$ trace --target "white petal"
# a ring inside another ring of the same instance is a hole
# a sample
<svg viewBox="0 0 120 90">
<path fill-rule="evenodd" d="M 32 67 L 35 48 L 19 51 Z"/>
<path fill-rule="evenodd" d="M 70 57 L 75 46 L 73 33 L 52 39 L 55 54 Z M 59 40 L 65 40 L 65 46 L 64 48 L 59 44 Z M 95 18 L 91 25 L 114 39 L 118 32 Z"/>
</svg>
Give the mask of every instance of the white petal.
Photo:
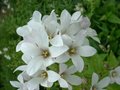
<svg viewBox="0 0 120 90">
<path fill-rule="evenodd" d="M 23 54 L 22 56 L 22 60 L 27 64 L 29 63 L 32 58 L 33 57 L 31 57 L 27 55 Z"/>
<path fill-rule="evenodd" d="M 81 46 L 79 50 L 80 56 L 87 57 L 92 56 L 97 52 L 96 49 L 88 45 L 84 45 L 86 46 Z"/>
<path fill-rule="evenodd" d="M 67 88 L 68 88 L 68 84 L 67 81 L 63 80 L 65 79 L 60 78 L 58 82 L 59 82 L 60 86 L 60 87 Z"/>
<path fill-rule="evenodd" d="M 63 46 L 63 41 L 61 35 L 56 35 L 51 41 L 50 39 L 50 43 L 54 46 Z"/>
<path fill-rule="evenodd" d="M 81 28 L 85 29 L 86 28 L 90 27 L 91 23 L 88 17 L 82 17 L 81 20 L 80 24 Z"/>
<path fill-rule="evenodd" d="M 34 20 L 38 22 L 41 22 L 41 13 L 38 11 L 34 11 L 32 18 Z"/>
<path fill-rule="evenodd" d="M 71 74 L 75 74 L 73 73 L 77 72 L 77 70 L 75 66 L 73 65 L 67 69 L 66 72 L 66 73 Z"/>
<path fill-rule="evenodd" d="M 61 55 L 57 57 L 54 61 L 57 63 L 64 63 L 68 61 L 69 60 L 69 56 L 68 55 L 64 53 L 64 54 Z"/>
<path fill-rule="evenodd" d="M 44 60 L 44 66 L 47 67 L 53 64 L 54 63 L 55 63 L 52 58 L 51 58 Z"/>
<path fill-rule="evenodd" d="M 100 43 L 100 41 L 98 37 L 91 37 L 91 38 L 99 43 Z"/>
<path fill-rule="evenodd" d="M 57 57 L 61 55 L 67 51 L 68 49 L 69 48 L 65 45 L 64 45 L 60 47 L 51 46 L 49 49 L 51 53 L 52 58 L 53 57 Z"/>
<path fill-rule="evenodd" d="M 18 88 L 22 85 L 17 81 L 10 81 L 10 84 L 14 87 Z"/>
<path fill-rule="evenodd" d="M 120 66 L 119 66 L 114 70 L 117 71 L 120 75 Z"/>
<path fill-rule="evenodd" d="M 40 78 L 33 78 L 27 82 L 27 85 L 28 89 L 33 90 L 37 88 L 42 81 Z"/>
<path fill-rule="evenodd" d="M 72 21 L 77 20 L 80 18 L 81 12 L 79 11 L 76 12 L 72 14 L 74 15 L 72 15 L 71 20 L 74 20 Z"/>
<path fill-rule="evenodd" d="M 25 36 L 29 35 L 31 32 L 32 31 L 30 27 L 26 25 L 22 27 L 19 27 L 17 30 L 17 34 L 24 37 Z"/>
<path fill-rule="evenodd" d="M 92 86 L 96 84 L 97 84 L 97 83 L 99 79 L 98 75 L 95 73 L 93 73 L 92 78 Z"/>
<path fill-rule="evenodd" d="M 60 19 L 61 25 L 64 27 L 62 28 L 67 28 L 69 25 L 71 20 L 71 16 L 67 10 L 63 10 L 61 14 Z"/>
<path fill-rule="evenodd" d="M 23 73 L 19 74 L 17 78 L 19 81 L 19 82 L 24 83 L 23 77 L 22 74 Z"/>
<path fill-rule="evenodd" d="M 84 62 L 82 58 L 78 55 L 74 56 L 72 56 L 72 61 L 76 68 L 79 72 L 82 72 L 84 67 Z"/>
<path fill-rule="evenodd" d="M 43 59 L 39 57 L 35 57 L 37 58 L 33 58 L 29 63 L 27 67 L 27 74 L 31 76 L 31 75 L 35 74 L 40 68 L 42 70 L 44 68 L 43 63 Z"/>
<path fill-rule="evenodd" d="M 107 87 L 110 83 L 110 78 L 108 77 L 106 77 L 102 79 L 98 84 L 98 86 L 102 88 Z"/>
<path fill-rule="evenodd" d="M 21 51 L 25 54 L 31 56 L 35 56 L 40 54 L 40 51 L 38 47 L 37 46 L 30 43 L 23 43 L 21 46 Z"/>
<path fill-rule="evenodd" d="M 28 66 L 25 65 L 23 65 L 18 67 L 13 71 L 15 72 L 19 70 L 19 71 L 23 71 L 27 69 L 25 68 Z"/>
<path fill-rule="evenodd" d="M 116 82 L 119 86 L 120 84 L 120 77 L 119 77 L 115 79 Z"/>
<path fill-rule="evenodd" d="M 73 90 L 71 85 L 68 85 L 68 90 Z"/>
<path fill-rule="evenodd" d="M 54 82 L 60 79 L 60 75 L 57 73 L 53 71 L 49 70 L 48 72 L 47 70 L 48 76 L 48 81 L 50 82 Z"/>
<path fill-rule="evenodd" d="M 68 82 L 72 85 L 80 85 L 82 82 L 81 78 L 75 75 L 67 75 L 65 78 L 67 82 Z"/>
<path fill-rule="evenodd" d="M 59 73 L 61 74 L 67 70 L 67 65 L 65 64 L 59 64 Z"/>
<path fill-rule="evenodd" d="M 16 52 L 20 51 L 21 50 L 21 46 L 24 42 L 25 41 L 21 41 L 17 44 L 16 48 Z"/>
<path fill-rule="evenodd" d="M 52 87 L 53 83 L 54 82 L 48 82 L 47 80 L 43 82 L 42 81 L 41 86 L 46 87 Z"/>
</svg>

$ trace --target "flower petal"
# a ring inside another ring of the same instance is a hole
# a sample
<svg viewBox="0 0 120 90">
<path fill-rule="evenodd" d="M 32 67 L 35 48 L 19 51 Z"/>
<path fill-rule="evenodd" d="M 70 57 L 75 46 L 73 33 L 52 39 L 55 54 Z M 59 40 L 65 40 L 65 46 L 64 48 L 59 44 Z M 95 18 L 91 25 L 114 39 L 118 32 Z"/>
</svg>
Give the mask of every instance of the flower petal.
<svg viewBox="0 0 120 90">
<path fill-rule="evenodd" d="M 77 20 L 80 18 L 81 14 L 81 13 L 82 12 L 78 11 L 74 13 L 73 14 L 71 18 L 72 21 Z"/>
<path fill-rule="evenodd" d="M 67 81 L 63 80 L 65 79 L 60 78 L 58 82 L 59 82 L 60 86 L 60 87 L 67 88 L 68 88 L 68 84 Z"/>
<path fill-rule="evenodd" d="M 67 82 L 68 82 L 72 85 L 80 85 L 82 82 L 81 78 L 75 75 L 67 75 L 65 78 Z"/>
<path fill-rule="evenodd" d="M 34 21 L 41 22 L 41 13 L 38 11 L 34 11 L 33 14 L 32 18 Z"/>
<path fill-rule="evenodd" d="M 99 87 L 103 88 L 107 87 L 110 83 L 110 78 L 108 77 L 106 77 L 102 79 L 98 84 Z"/>
<path fill-rule="evenodd" d="M 68 61 L 69 60 L 69 56 L 68 55 L 64 53 L 64 54 L 61 55 L 57 57 L 54 61 L 58 63 L 64 63 Z"/>
<path fill-rule="evenodd" d="M 57 73 L 53 71 L 49 70 L 48 72 L 47 70 L 48 76 L 48 81 L 50 82 L 54 82 L 60 79 L 60 75 Z"/>
<path fill-rule="evenodd" d="M 32 30 L 29 26 L 25 25 L 26 26 L 20 27 L 17 29 L 17 34 L 24 37 L 25 36 L 29 35 L 30 34 Z"/>
<path fill-rule="evenodd" d="M 52 87 L 53 83 L 54 82 L 48 82 L 47 80 L 43 82 L 42 81 L 41 86 L 46 87 Z"/>
<path fill-rule="evenodd" d="M 63 41 L 61 35 L 56 35 L 52 40 L 51 38 L 50 43 L 54 46 L 58 46 L 56 47 L 63 46 Z"/>
<path fill-rule="evenodd" d="M 80 56 L 87 57 L 92 56 L 97 52 L 96 49 L 88 45 L 84 45 L 86 46 L 81 46 L 79 50 L 79 52 Z"/>
<path fill-rule="evenodd" d="M 27 69 L 25 68 L 28 66 L 25 65 L 23 65 L 18 67 L 13 71 L 15 72 L 19 70 L 19 71 L 23 71 Z"/>
<path fill-rule="evenodd" d="M 10 84 L 14 87 L 18 88 L 22 85 L 17 81 L 10 81 Z"/>
<path fill-rule="evenodd" d="M 60 19 L 61 24 L 65 30 L 69 25 L 71 20 L 71 16 L 67 10 L 63 10 L 61 14 Z"/>
<path fill-rule="evenodd" d="M 22 55 L 22 59 L 27 65 L 29 63 L 32 58 L 32 57 L 24 54 Z"/>
<path fill-rule="evenodd" d="M 27 82 L 27 85 L 28 89 L 33 90 L 37 88 L 42 81 L 41 79 L 36 77 L 37 78 L 33 78 Z"/>
<path fill-rule="evenodd" d="M 40 68 L 41 70 L 44 69 L 43 63 L 43 59 L 39 57 L 35 57 L 37 58 L 33 58 L 29 63 L 27 67 L 27 74 L 31 76 L 32 75 L 36 73 Z"/>
<path fill-rule="evenodd" d="M 72 61 L 76 68 L 79 72 L 82 72 L 84 67 L 84 62 L 82 58 L 78 55 L 74 56 L 72 56 Z"/>
<path fill-rule="evenodd" d="M 16 48 L 16 52 L 20 51 L 21 50 L 21 46 L 24 42 L 25 41 L 21 41 L 17 44 Z"/>
<path fill-rule="evenodd" d="M 73 73 L 77 72 L 77 70 L 75 66 L 73 65 L 67 69 L 66 72 L 66 73 L 71 74 L 75 74 Z"/>
<path fill-rule="evenodd" d="M 95 73 L 93 73 L 92 76 L 92 86 L 96 84 L 97 84 L 97 83 L 99 79 L 98 75 Z"/>
<path fill-rule="evenodd" d="M 29 43 L 23 43 L 21 46 L 21 51 L 25 54 L 31 56 L 36 56 L 40 54 L 40 50 L 39 49 L 36 45 Z"/>
<path fill-rule="evenodd" d="M 65 45 L 64 45 L 60 47 L 51 46 L 49 49 L 51 53 L 52 58 L 53 57 L 57 57 L 64 53 L 68 50 L 68 47 Z"/>
<path fill-rule="evenodd" d="M 65 64 L 59 64 L 59 70 L 60 68 L 59 73 L 60 74 L 61 74 L 67 70 L 67 65 Z"/>
</svg>

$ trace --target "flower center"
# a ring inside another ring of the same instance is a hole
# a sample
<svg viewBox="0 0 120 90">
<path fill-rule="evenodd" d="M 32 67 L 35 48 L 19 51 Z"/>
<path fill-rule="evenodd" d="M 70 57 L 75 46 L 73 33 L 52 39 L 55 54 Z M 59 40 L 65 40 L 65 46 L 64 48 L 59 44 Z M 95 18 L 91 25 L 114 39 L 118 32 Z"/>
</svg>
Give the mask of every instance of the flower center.
<svg viewBox="0 0 120 90">
<path fill-rule="evenodd" d="M 69 48 L 68 52 L 71 57 L 73 55 L 76 54 L 76 48 L 70 47 L 72 48 Z"/>
<path fill-rule="evenodd" d="M 50 55 L 49 51 L 47 50 L 43 50 L 42 52 L 42 56 L 45 58 L 49 57 Z"/>
<path fill-rule="evenodd" d="M 48 75 L 46 71 L 43 71 L 40 75 L 40 77 L 44 78 L 48 77 Z"/>
<path fill-rule="evenodd" d="M 54 37 L 50 34 L 48 36 L 49 41 L 50 40 Z"/>
<path fill-rule="evenodd" d="M 117 77 L 118 75 L 119 74 L 115 71 L 112 72 L 112 77 Z"/>
<path fill-rule="evenodd" d="M 92 90 L 96 90 L 98 89 L 94 86 L 93 85 Z"/>
</svg>

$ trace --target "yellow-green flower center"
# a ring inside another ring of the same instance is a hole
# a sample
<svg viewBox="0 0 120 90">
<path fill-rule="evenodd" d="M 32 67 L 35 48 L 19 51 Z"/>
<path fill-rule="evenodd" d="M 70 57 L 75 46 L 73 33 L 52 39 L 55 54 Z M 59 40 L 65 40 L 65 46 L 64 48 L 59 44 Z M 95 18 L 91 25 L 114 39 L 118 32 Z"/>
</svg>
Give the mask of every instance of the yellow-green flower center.
<svg viewBox="0 0 120 90">
<path fill-rule="evenodd" d="M 112 77 L 114 77 L 118 76 L 118 73 L 115 71 L 112 72 Z"/>
<path fill-rule="evenodd" d="M 43 58 L 46 58 L 50 56 L 50 54 L 48 50 L 43 50 L 42 53 Z"/>
<path fill-rule="evenodd" d="M 94 86 L 93 85 L 92 90 L 96 90 L 98 89 Z"/>
<path fill-rule="evenodd" d="M 76 48 L 70 47 L 72 48 L 69 48 L 68 52 L 71 57 L 73 55 L 76 54 Z"/>
</svg>

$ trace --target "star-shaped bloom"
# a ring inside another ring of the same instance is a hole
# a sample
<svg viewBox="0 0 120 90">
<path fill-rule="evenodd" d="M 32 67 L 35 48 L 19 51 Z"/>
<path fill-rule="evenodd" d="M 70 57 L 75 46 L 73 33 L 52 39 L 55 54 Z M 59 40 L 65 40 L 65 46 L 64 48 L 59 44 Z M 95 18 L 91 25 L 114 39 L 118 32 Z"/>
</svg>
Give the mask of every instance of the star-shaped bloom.
<svg viewBox="0 0 120 90">
<path fill-rule="evenodd" d="M 120 85 L 120 66 L 119 66 L 113 70 L 110 71 L 110 75 L 111 83 L 116 83 Z"/>
<path fill-rule="evenodd" d="M 80 43 L 78 43 L 79 41 L 78 42 L 74 41 L 69 40 L 71 39 L 67 39 L 64 41 L 65 43 L 69 48 L 65 53 L 55 59 L 55 61 L 59 63 L 63 63 L 69 60 L 70 59 L 71 59 L 77 70 L 80 72 L 83 70 L 84 66 L 84 62 L 82 58 L 83 57 L 88 57 L 92 56 L 96 53 L 96 49 L 92 47 L 89 45 L 80 45 Z"/>
<path fill-rule="evenodd" d="M 60 75 L 53 71 L 49 70 L 48 71 L 46 70 L 42 70 L 38 71 L 38 72 L 34 74 L 32 79 L 28 81 L 28 87 L 32 89 L 33 90 L 37 87 L 36 86 L 40 85 L 44 87 L 51 87 L 55 81 L 56 82 L 58 79 L 59 81 Z"/>
<path fill-rule="evenodd" d="M 24 42 L 21 46 L 21 51 L 26 55 L 32 57 L 32 61 L 31 59 L 30 62 L 28 64 L 27 68 L 27 72 L 30 76 L 31 75 L 37 72 L 38 69 L 39 71 L 40 67 L 42 70 L 43 66 L 45 68 L 49 66 L 54 63 L 53 58 L 57 57 L 62 54 L 69 49 L 68 48 L 68 47 L 64 45 L 60 47 L 50 46 L 49 48 L 49 43 L 48 36 L 44 29 L 44 27 L 41 29 L 37 29 L 31 33 L 36 33 L 34 34 L 35 36 L 33 38 L 35 43 Z"/>
<path fill-rule="evenodd" d="M 110 78 L 108 77 L 106 77 L 99 81 L 99 76 L 95 73 L 93 73 L 92 78 L 92 85 L 90 89 L 91 90 L 105 90 L 107 89 L 103 89 L 108 86 L 110 82 Z"/>
<path fill-rule="evenodd" d="M 73 66 L 72 66 L 68 68 L 67 69 L 67 65 L 63 64 L 60 64 L 59 67 L 60 70 L 59 73 L 61 77 L 59 80 L 60 87 L 67 88 L 70 90 L 72 90 L 72 86 L 70 85 L 80 85 L 82 82 L 81 78 L 75 75 L 72 75 L 76 72 L 77 72 L 76 68 Z"/>
</svg>

